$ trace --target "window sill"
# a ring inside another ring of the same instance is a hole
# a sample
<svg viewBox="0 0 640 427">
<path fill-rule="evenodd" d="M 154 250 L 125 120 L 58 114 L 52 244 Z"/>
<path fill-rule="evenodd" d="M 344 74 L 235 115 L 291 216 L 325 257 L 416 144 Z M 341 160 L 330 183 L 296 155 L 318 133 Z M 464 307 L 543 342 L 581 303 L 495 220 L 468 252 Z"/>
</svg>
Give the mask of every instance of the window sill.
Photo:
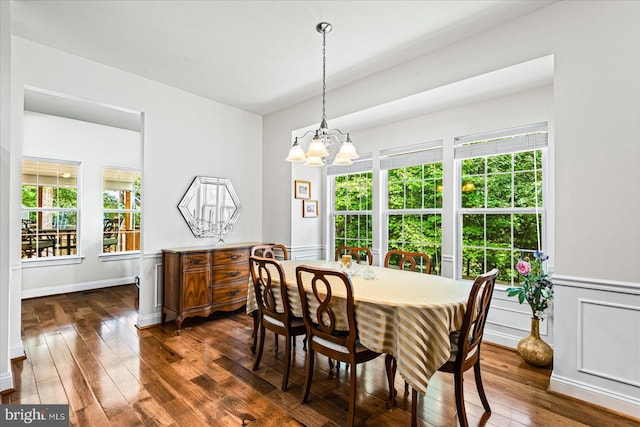
<svg viewBox="0 0 640 427">
<path fill-rule="evenodd" d="M 128 251 L 130 252 L 108 253 L 103 253 L 99 255 L 99 259 L 103 262 L 117 261 L 122 260 L 136 259 L 140 257 L 140 251 Z"/>
<path fill-rule="evenodd" d="M 27 268 L 31 268 L 66 265 L 77 264 L 81 264 L 84 258 L 83 256 L 68 256 L 66 257 L 58 257 L 54 259 L 50 258 L 26 259 L 21 261 L 22 267 L 23 269 Z"/>
</svg>

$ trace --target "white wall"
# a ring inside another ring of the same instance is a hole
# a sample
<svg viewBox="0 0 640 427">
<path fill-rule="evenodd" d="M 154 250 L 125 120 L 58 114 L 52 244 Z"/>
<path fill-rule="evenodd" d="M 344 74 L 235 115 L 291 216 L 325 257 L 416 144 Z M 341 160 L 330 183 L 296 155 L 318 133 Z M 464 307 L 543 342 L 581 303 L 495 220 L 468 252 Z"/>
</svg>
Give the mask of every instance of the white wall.
<svg viewBox="0 0 640 427">
<path fill-rule="evenodd" d="M 128 283 L 139 273 L 139 255 L 132 259 L 117 259 L 107 256 L 100 258 L 102 251 L 103 212 L 102 207 L 103 168 L 141 169 L 141 138 L 138 132 L 55 116 L 25 111 L 23 126 L 23 155 L 58 160 L 80 162 L 79 173 L 79 186 L 80 214 L 78 247 L 83 261 L 79 264 L 53 264 L 43 265 L 39 262 L 24 261 L 22 275 L 22 297 L 31 297 L 87 288 Z M 45 256 L 42 261 L 49 262 Z"/>
<path fill-rule="evenodd" d="M 0 2 L 0 94 L 3 94 L 0 98 L 0 233 L 3 237 L 0 242 L 0 391 L 11 389 L 14 385 L 10 367 L 10 358 L 9 354 L 10 340 L 9 328 L 10 320 L 10 310 L 12 299 L 10 295 L 11 286 L 10 247 L 8 238 L 10 229 L 10 191 L 11 135 L 12 126 L 11 113 L 11 64 L 11 2 Z"/>
<path fill-rule="evenodd" d="M 11 220 L 2 216 L 3 227 L 8 223 L 11 232 L 9 262 L 4 260 L 0 270 L 13 266 L 9 284 L 1 283 L 6 293 L 7 286 L 21 288 L 23 272 L 20 267 L 20 179 L 23 133 L 23 102 L 25 84 L 96 103 L 119 106 L 143 113 L 142 188 L 143 196 L 141 250 L 142 265 L 140 270 L 141 286 L 138 324 L 143 326 L 159 322 L 161 291 L 158 276 L 161 248 L 215 244 L 214 239 L 195 239 L 180 214 L 176 206 L 195 175 L 230 178 L 244 209 L 228 242 L 257 241 L 261 239 L 262 191 L 256 180 L 262 173 L 262 121 L 261 117 L 128 73 L 13 36 L 13 54 L 11 88 L 15 96 L 11 98 L 10 176 L 15 184 L 2 181 L 2 192 L 11 191 L 10 204 Z M 9 322 L 0 324 L 3 331 L 9 330 L 9 349 L 20 349 L 20 293 L 10 295 L 9 307 L 17 307 L 9 314 Z M 7 358 L 2 358 L 0 366 L 8 366 Z M 14 358 L 19 351 L 10 350 Z"/>
<path fill-rule="evenodd" d="M 633 311 L 640 307 L 635 298 L 640 292 L 640 196 L 640 45 L 640 2 L 591 1 L 587 2 L 560 2 L 486 32 L 327 93 L 331 108 L 329 120 L 453 82 L 553 54 L 555 66 L 553 86 L 554 136 L 554 181 L 550 191 L 554 196 L 553 260 L 557 290 L 554 308 L 555 357 L 552 387 L 562 383 L 562 392 L 625 412 L 640 416 L 640 381 L 632 371 L 621 382 L 617 371 L 603 379 L 592 372 L 581 372 L 572 349 L 577 345 L 576 336 L 571 334 L 584 319 L 570 315 L 580 303 L 577 293 L 564 291 L 579 284 L 583 289 L 598 289 L 597 299 L 605 301 L 617 295 L 626 296 Z M 264 175 L 264 199 L 270 203 L 271 216 L 279 217 L 264 234 L 270 238 L 291 233 L 290 243 L 296 233 L 281 217 L 292 213 L 290 188 L 281 184 L 298 178 L 291 166 L 279 167 L 289 148 L 290 131 L 316 123 L 319 103 L 314 99 L 264 117 L 264 144 L 269 155 L 262 161 L 270 173 Z M 618 363 L 630 365 L 640 360 L 640 348 L 631 337 L 638 325 L 615 324 L 629 332 L 609 350 L 619 356 Z M 612 327 L 605 319 L 588 324 L 600 328 L 595 337 Z M 586 346 L 588 361 L 602 356 L 593 346 Z M 360 152 L 370 151 L 366 141 L 357 145 Z"/>
</svg>

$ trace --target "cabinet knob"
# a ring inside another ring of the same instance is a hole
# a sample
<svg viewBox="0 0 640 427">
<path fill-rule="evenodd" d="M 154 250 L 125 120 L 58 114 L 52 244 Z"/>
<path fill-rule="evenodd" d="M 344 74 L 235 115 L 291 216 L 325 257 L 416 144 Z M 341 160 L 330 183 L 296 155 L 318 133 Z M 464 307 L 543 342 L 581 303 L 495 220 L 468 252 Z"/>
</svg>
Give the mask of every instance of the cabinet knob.
<svg viewBox="0 0 640 427">
<path fill-rule="evenodd" d="M 241 256 L 241 254 L 234 254 L 229 256 L 229 259 L 234 260 L 236 260 L 240 258 Z"/>
<path fill-rule="evenodd" d="M 227 276 L 230 277 L 235 277 L 240 275 L 242 273 L 239 271 L 235 271 L 237 272 L 227 272 Z"/>
<path fill-rule="evenodd" d="M 229 291 L 227 293 L 228 296 L 232 296 L 236 295 L 241 292 L 238 288 L 237 290 Z"/>
</svg>

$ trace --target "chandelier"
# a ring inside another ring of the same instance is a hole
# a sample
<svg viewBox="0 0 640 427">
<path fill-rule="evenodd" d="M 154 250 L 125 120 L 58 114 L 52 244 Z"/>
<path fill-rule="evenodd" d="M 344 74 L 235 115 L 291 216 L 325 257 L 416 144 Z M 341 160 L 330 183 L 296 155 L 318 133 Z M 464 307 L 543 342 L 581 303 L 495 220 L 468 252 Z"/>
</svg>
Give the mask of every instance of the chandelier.
<svg viewBox="0 0 640 427">
<path fill-rule="evenodd" d="M 326 34 L 332 30 L 332 25 L 326 22 L 322 22 L 316 25 L 317 32 L 321 33 L 323 38 L 322 53 L 323 57 L 322 68 L 322 117 L 319 128 L 315 131 L 311 130 L 300 136 L 295 138 L 286 160 L 290 162 L 303 162 L 307 166 L 321 166 L 325 165 L 325 159 L 329 154 L 328 148 L 337 142 L 341 144 L 340 149 L 335 158 L 332 165 L 349 165 L 353 164 L 353 160 L 359 157 L 348 133 L 344 133 L 338 129 L 329 129 L 326 121 L 325 98 L 326 84 L 325 80 L 326 74 Z M 307 150 L 306 155 L 299 141 L 308 135 L 315 132 Z"/>
</svg>

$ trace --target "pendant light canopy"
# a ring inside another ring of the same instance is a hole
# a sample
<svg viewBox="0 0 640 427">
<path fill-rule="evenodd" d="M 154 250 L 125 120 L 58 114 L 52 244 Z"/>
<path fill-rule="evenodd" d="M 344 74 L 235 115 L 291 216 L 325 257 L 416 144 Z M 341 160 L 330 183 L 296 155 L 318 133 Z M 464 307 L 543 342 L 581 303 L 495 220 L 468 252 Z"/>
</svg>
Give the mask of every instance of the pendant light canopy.
<svg viewBox="0 0 640 427">
<path fill-rule="evenodd" d="M 325 108 L 326 100 L 326 34 L 332 30 L 331 24 L 322 22 L 316 25 L 316 30 L 323 35 L 323 45 L 322 54 L 323 58 L 322 67 L 322 117 L 319 128 L 314 131 L 308 131 L 304 135 L 295 138 L 286 160 L 290 162 L 303 162 L 308 166 L 322 166 L 326 164 L 324 159 L 329 155 L 329 148 L 338 141 L 341 145 L 333 163 L 335 165 L 351 165 L 354 159 L 359 157 L 355 148 L 350 138 L 349 133 L 345 133 L 338 129 L 329 129 L 326 120 L 326 112 Z M 310 143 L 306 153 L 298 141 L 313 132 L 315 133 Z"/>
</svg>

